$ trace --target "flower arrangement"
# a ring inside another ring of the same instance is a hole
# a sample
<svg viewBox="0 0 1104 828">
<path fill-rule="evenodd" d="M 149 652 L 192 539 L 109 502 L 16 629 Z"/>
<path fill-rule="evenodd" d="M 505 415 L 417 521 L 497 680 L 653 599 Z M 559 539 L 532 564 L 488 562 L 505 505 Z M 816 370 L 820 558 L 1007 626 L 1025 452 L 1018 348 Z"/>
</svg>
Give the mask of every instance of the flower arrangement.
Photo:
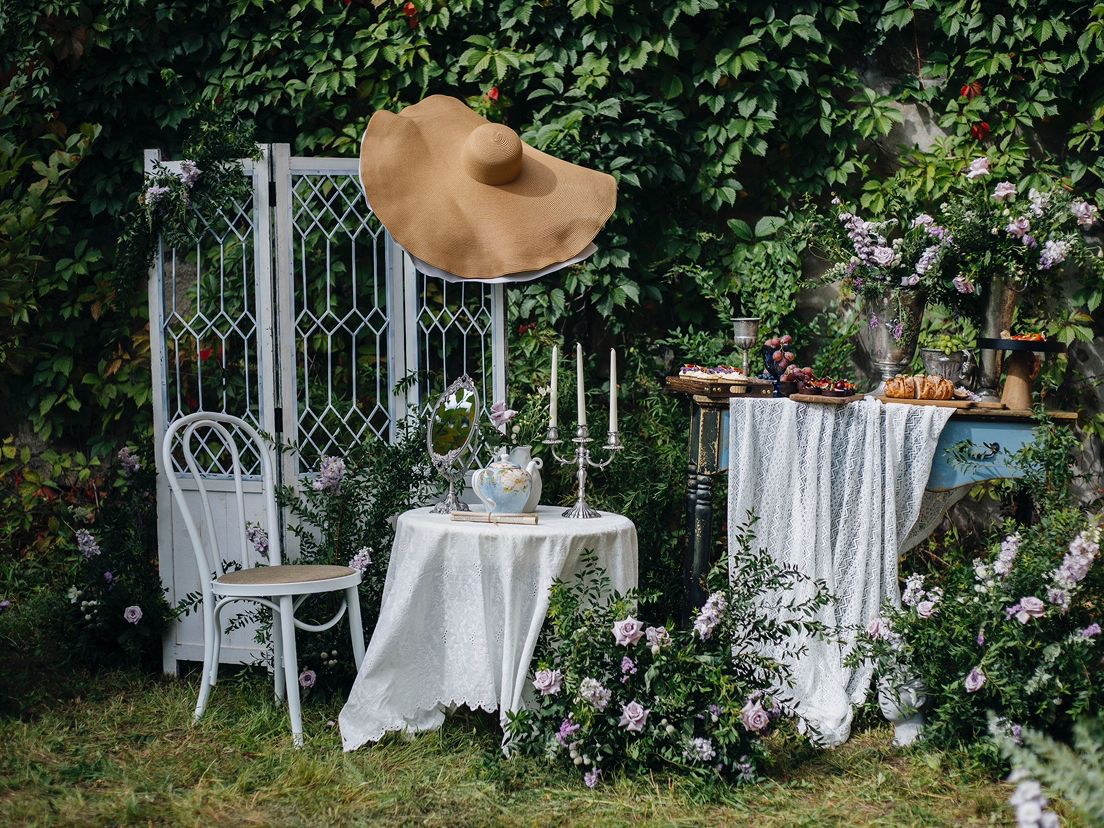
<svg viewBox="0 0 1104 828">
<path fill-rule="evenodd" d="M 1095 226 L 1099 216 L 1099 208 L 1072 192 L 1068 186 L 1038 172 L 1030 180 L 1039 186 L 1030 186 L 1027 179 L 1008 181 L 994 169 L 987 157 L 976 158 L 962 171 L 963 186 L 939 208 L 940 219 L 951 232 L 954 268 L 946 270 L 947 277 L 934 285 L 937 299 L 951 306 L 969 309 L 959 298 L 978 293 L 996 276 L 1004 278 L 1015 291 L 1045 300 L 1070 263 L 1085 275 L 1104 281 L 1104 257 L 1087 242 L 1083 232 Z"/>
<path fill-rule="evenodd" d="M 824 630 L 812 617 L 829 600 L 821 583 L 810 597 L 762 612 L 768 596 L 790 588 L 804 576 L 775 567 L 767 552 L 752 549 L 751 521 L 740 532 L 731 583 L 726 565 L 715 566 L 708 578 L 710 594 L 688 631 L 639 621 L 638 595 L 608 597 L 608 581 L 589 552 L 581 575 L 571 583 L 556 582 L 552 591 L 547 625 L 538 646 L 533 686 L 538 693 L 536 707 L 511 716 L 507 729 L 513 747 L 576 767 L 590 788 L 620 772 L 637 773 L 660 769 L 686 774 L 699 780 L 754 781 L 766 754 L 762 739 L 782 717 L 796 714 L 783 690 L 789 673 L 781 662 L 804 649 L 791 635 L 800 631 L 818 635 Z"/>
<path fill-rule="evenodd" d="M 908 219 L 890 217 L 880 220 L 868 220 L 845 208 L 839 197 L 831 201 L 835 209 L 834 220 L 818 219 L 812 223 L 813 237 L 809 241 L 836 263 L 825 274 L 825 281 L 841 281 L 859 295 L 867 308 L 876 307 L 887 293 L 896 300 L 895 312 L 888 318 L 880 318 L 874 310 L 869 310 L 870 327 L 890 326 L 894 340 L 901 340 L 910 326 L 918 326 L 920 321 L 911 319 L 900 301 L 901 291 L 925 291 L 938 282 L 952 238 L 946 227 L 924 213 Z"/>
<path fill-rule="evenodd" d="M 1100 561 L 1101 519 L 1088 520 L 1075 509 L 1056 509 L 1045 514 L 1037 524 L 1024 527 L 1008 522 L 987 556 L 948 571 L 941 586 L 931 585 L 923 573 L 908 576 L 899 607 L 887 606 L 883 616 L 860 634 L 857 658 L 872 658 L 881 676 L 915 675 L 925 683 L 931 705 L 925 735 L 937 744 L 971 744 L 998 732 L 1018 739 L 1023 726 L 1042 728 L 1052 733 L 1067 733 L 1078 716 L 1102 703 L 1101 665 L 1104 660 L 1104 566 Z M 986 721 L 989 710 L 996 714 L 994 731 Z"/>
</svg>

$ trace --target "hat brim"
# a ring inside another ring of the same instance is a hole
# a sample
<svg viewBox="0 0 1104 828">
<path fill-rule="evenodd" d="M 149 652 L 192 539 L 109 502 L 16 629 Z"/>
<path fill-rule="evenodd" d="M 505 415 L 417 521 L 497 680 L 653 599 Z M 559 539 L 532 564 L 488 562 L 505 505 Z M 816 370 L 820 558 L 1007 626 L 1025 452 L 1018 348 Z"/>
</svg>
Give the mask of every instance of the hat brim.
<svg viewBox="0 0 1104 828">
<path fill-rule="evenodd" d="M 547 268 L 578 256 L 595 237 L 616 207 L 616 183 L 612 176 L 557 159 L 523 143 L 521 173 L 509 183 L 489 186 L 466 175 L 461 159 L 465 141 L 474 129 L 488 122 L 457 99 L 433 95 L 397 114 L 380 110 L 373 115 L 363 136 L 360 165 L 362 185 L 375 214 L 400 245 L 426 264 L 464 279 L 488 279 Z"/>
</svg>

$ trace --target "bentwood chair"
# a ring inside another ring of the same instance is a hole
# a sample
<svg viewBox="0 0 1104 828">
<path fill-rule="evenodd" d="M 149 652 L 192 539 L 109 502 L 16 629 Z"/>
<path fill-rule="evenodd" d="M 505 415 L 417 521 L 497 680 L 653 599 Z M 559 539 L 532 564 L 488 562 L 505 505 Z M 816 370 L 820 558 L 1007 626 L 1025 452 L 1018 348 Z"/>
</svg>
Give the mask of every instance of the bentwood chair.
<svg viewBox="0 0 1104 828">
<path fill-rule="evenodd" d="M 355 569 L 346 566 L 284 564 L 282 560 L 280 513 L 276 505 L 274 458 L 260 434 L 242 419 L 221 413 L 196 412 L 170 423 L 162 444 L 163 469 L 166 474 L 190 540 L 200 573 L 204 637 L 204 660 L 201 686 L 194 716 L 197 723 L 204 711 L 218 674 L 223 609 L 232 602 L 251 601 L 272 610 L 273 671 L 277 699 L 287 698 L 294 742 L 301 746 L 303 737 L 295 632 L 296 628 L 319 632 L 333 627 L 348 612 L 354 658 L 359 671 L 365 652 L 358 588 L 362 575 Z M 243 471 L 243 453 L 251 463 L 253 454 L 258 460 L 264 516 L 261 523 L 267 535 L 267 552 L 256 531 L 247 526 L 246 489 L 257 487 Z M 345 592 L 340 608 L 328 622 L 316 626 L 295 619 L 296 611 L 308 596 L 338 591 Z M 228 489 L 231 482 L 234 507 L 213 509 L 208 483 L 216 479 L 226 481 L 217 488 Z M 174 456 L 182 458 L 184 466 L 194 480 L 197 492 L 186 494 L 175 471 Z M 244 568 L 224 572 L 224 552 L 236 557 Z M 217 472 L 202 472 L 201 464 L 218 466 Z M 197 499 L 202 526 L 192 512 Z M 262 565 L 249 565 L 258 557 Z"/>
</svg>

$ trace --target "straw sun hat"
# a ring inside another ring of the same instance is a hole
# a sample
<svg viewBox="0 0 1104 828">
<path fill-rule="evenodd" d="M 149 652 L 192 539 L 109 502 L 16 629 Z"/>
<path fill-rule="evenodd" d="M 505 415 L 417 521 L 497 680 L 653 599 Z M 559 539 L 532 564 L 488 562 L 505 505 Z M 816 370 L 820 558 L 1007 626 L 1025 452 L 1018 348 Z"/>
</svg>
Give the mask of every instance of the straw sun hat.
<svg viewBox="0 0 1104 828">
<path fill-rule="evenodd" d="M 595 249 L 591 242 L 613 212 L 617 198 L 614 177 L 557 159 L 525 144 L 510 127 L 487 121 L 455 98 L 434 95 L 397 113 L 380 110 L 371 117 L 361 145 L 360 176 L 370 206 L 389 232 L 425 269 L 468 279 L 530 278 L 586 256 Z"/>
</svg>

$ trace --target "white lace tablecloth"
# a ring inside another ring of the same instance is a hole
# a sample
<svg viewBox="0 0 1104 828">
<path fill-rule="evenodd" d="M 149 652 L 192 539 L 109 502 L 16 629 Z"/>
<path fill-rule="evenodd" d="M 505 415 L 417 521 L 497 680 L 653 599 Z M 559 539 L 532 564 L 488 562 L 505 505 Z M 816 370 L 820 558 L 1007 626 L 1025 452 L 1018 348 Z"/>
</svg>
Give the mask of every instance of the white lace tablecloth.
<svg viewBox="0 0 1104 828">
<path fill-rule="evenodd" d="M 637 586 L 638 550 L 635 525 L 623 516 L 606 513 L 595 519 L 563 519 L 563 507 L 540 506 L 538 525 L 499 525 L 453 522 L 448 515 L 430 515 L 428 507 L 407 512 L 399 517 L 382 599 L 380 618 L 348 700 L 338 717 L 345 751 L 354 750 L 390 731 L 418 731 L 440 727 L 446 711 L 457 704 L 498 712 L 504 726 L 507 712 L 520 709 L 529 687 L 528 669 L 548 607 L 550 587 L 554 578 L 568 579 L 578 571 L 581 553 L 592 548 L 609 576 L 611 589 L 622 593 Z"/>
<path fill-rule="evenodd" d="M 954 409 L 944 407 L 890 404 L 868 399 L 845 405 L 800 403 L 785 399 L 758 400 L 733 398 L 730 406 L 729 537 L 733 538 L 751 510 L 761 518 L 755 528 L 755 545 L 769 551 L 776 562 L 822 580 L 838 601 L 823 609 L 820 619 L 851 635 L 847 628 L 864 627 L 877 615 L 884 599 L 899 601 L 897 560 L 919 515 L 939 435 Z M 792 665 L 792 690 L 803 722 L 821 743 L 834 747 L 849 737 L 853 705 L 864 701 L 873 669 L 854 670 L 842 666 L 848 647 L 809 639 L 807 653 Z M 811 585 L 799 587 L 799 596 L 810 595 Z"/>
</svg>

